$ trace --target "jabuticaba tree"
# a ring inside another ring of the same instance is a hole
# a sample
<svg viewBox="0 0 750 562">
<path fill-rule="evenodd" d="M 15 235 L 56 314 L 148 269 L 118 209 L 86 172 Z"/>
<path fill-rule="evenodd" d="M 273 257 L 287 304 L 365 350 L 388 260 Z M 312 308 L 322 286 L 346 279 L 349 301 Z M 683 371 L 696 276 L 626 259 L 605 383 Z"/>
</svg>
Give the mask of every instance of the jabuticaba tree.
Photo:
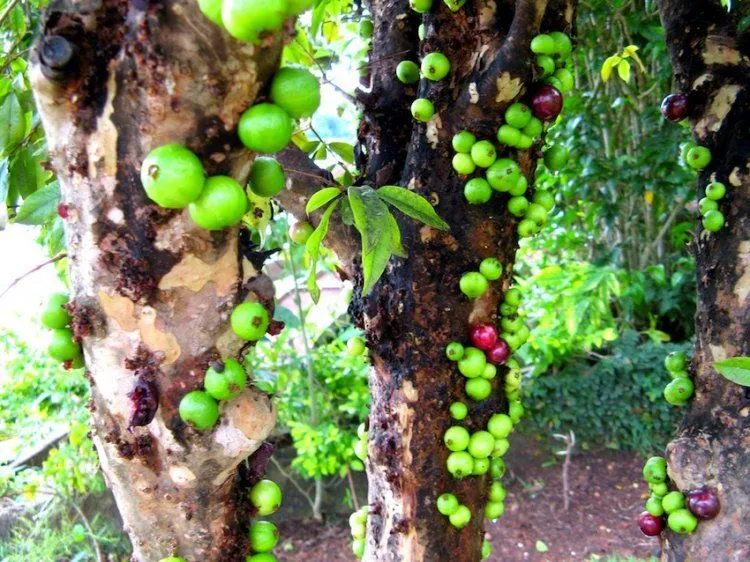
<svg viewBox="0 0 750 562">
<path fill-rule="evenodd" d="M 748 389 L 726 379 L 714 369 L 713 363 L 729 358 L 750 356 L 750 31 L 739 24 L 749 13 L 750 6 L 738 1 L 729 12 L 716 0 L 701 2 L 662 0 L 659 7 L 679 91 L 688 96 L 690 120 L 696 143 L 711 150 L 712 161 L 699 175 L 699 194 L 712 180 L 726 184 L 727 194 L 719 205 L 727 223 L 717 232 L 709 232 L 698 224 L 693 247 L 697 262 L 698 306 L 696 317 L 696 348 L 691 367 L 695 376 L 695 397 L 691 400 L 677 436 L 667 447 L 668 475 L 679 489 L 685 491 L 707 486 L 717 490 L 722 508 L 715 519 L 700 522 L 695 533 L 685 536 L 666 531 L 662 559 L 670 561 L 720 560 L 730 562 L 750 559 L 750 449 L 750 396 Z"/>
</svg>

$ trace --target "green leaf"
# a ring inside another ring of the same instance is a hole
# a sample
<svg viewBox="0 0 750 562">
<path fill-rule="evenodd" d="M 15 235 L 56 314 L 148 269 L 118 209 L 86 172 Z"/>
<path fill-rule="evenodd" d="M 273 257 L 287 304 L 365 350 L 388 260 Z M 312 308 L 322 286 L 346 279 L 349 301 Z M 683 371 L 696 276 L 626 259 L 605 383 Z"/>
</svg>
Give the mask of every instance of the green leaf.
<svg viewBox="0 0 750 562">
<path fill-rule="evenodd" d="M 317 284 L 317 264 L 323 240 L 328 232 L 331 216 L 338 204 L 338 201 L 333 201 L 322 215 L 320 222 L 317 227 L 310 236 L 305 247 L 310 260 L 310 270 L 307 283 L 308 289 L 314 302 L 318 303 L 320 296 L 320 290 Z"/>
<path fill-rule="evenodd" d="M 629 82 L 631 74 L 631 67 L 630 62 L 626 60 L 622 60 L 617 67 L 618 74 L 621 79 L 625 82 Z"/>
<path fill-rule="evenodd" d="M 451 230 L 449 225 L 439 217 L 430 203 L 423 197 L 407 189 L 397 186 L 383 186 L 376 192 L 379 197 L 405 214 L 423 223 L 443 231 Z"/>
<path fill-rule="evenodd" d="M 354 150 L 353 146 L 347 143 L 339 142 L 332 142 L 327 146 L 342 158 L 346 162 L 350 164 L 354 164 Z"/>
<path fill-rule="evenodd" d="M 11 190 L 15 189 L 15 192 L 26 198 L 45 184 L 50 174 L 41 167 L 38 157 L 34 155 L 31 147 L 27 146 L 17 151 L 17 154 L 10 164 L 10 180 Z"/>
<path fill-rule="evenodd" d="M 742 386 L 750 387 L 750 357 L 736 357 L 713 363 L 714 368 L 723 376 L 730 381 Z"/>
<path fill-rule="evenodd" d="M 607 58 L 604 62 L 601 69 L 601 76 L 604 82 L 607 82 L 611 76 L 614 67 L 618 65 L 622 59 L 619 55 L 614 55 Z"/>
<path fill-rule="evenodd" d="M 404 259 L 408 257 L 407 251 L 403 248 L 400 228 L 394 216 L 390 212 L 388 214 L 390 225 L 392 244 L 392 248 L 393 254 Z"/>
<path fill-rule="evenodd" d="M 15 93 L 11 92 L 4 100 L 0 106 L 0 153 L 5 153 L 23 139 L 26 126 L 25 118 L 19 101 Z"/>
<path fill-rule="evenodd" d="M 60 200 L 60 192 L 57 182 L 53 182 L 28 196 L 24 201 L 13 222 L 30 225 L 41 225 L 53 219 L 57 212 L 57 206 Z"/>
<path fill-rule="evenodd" d="M 543 541 L 539 540 L 537 540 L 535 546 L 536 550 L 541 553 L 548 552 L 549 548 L 548 547 Z"/>
<path fill-rule="evenodd" d="M 390 212 L 377 193 L 368 186 L 361 187 L 349 187 L 348 192 L 348 197 L 354 220 L 354 225 L 360 233 L 362 241 L 362 261 L 364 278 L 362 294 L 368 294 L 374 285 L 382 275 L 393 253 L 393 247 L 392 226 L 390 220 Z"/>
<path fill-rule="evenodd" d="M 308 215 L 325 205 L 343 193 L 341 190 L 335 187 L 328 187 L 320 190 L 311 196 L 306 206 L 306 212 Z"/>
<path fill-rule="evenodd" d="M 0 204 L 4 203 L 8 195 L 9 189 L 9 159 L 3 159 L 0 163 Z"/>
</svg>

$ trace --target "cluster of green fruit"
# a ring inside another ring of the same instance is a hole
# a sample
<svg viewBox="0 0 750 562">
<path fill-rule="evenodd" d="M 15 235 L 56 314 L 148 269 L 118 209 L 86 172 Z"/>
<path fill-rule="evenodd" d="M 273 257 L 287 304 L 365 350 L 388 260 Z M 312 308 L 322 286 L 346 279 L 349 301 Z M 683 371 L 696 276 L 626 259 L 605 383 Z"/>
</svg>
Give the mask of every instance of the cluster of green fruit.
<svg viewBox="0 0 750 562">
<path fill-rule="evenodd" d="M 365 462 L 367 457 L 368 441 L 368 433 L 364 423 L 362 423 L 358 426 L 357 433 L 358 439 L 355 443 L 353 448 L 355 454 L 361 461 Z"/>
<path fill-rule="evenodd" d="M 638 517 L 638 523 L 641 530 L 646 536 L 658 536 L 664 529 L 666 516 L 666 525 L 674 532 L 680 534 L 688 534 L 694 532 L 700 519 L 706 520 L 714 518 L 720 512 L 720 504 L 719 499 L 715 491 L 707 487 L 698 488 L 685 494 L 678 490 L 670 491 L 667 476 L 667 461 L 662 457 L 650 457 L 643 468 L 643 479 L 648 483 L 651 494 L 645 505 L 646 510 Z"/>
<path fill-rule="evenodd" d="M 432 8 L 433 0 L 409 0 L 409 2 L 411 9 L 418 13 L 426 13 Z M 443 0 L 445 4 L 451 11 L 456 12 L 466 3 L 466 0 Z"/>
<path fill-rule="evenodd" d="M 725 218 L 723 213 L 719 210 L 718 201 L 724 198 L 726 191 L 726 185 L 721 182 L 715 181 L 708 184 L 705 189 L 705 197 L 699 201 L 699 210 L 702 217 L 702 222 L 705 229 L 710 232 L 717 232 L 725 225 Z"/>
<path fill-rule="evenodd" d="M 482 296 L 489 288 L 489 282 L 499 280 L 503 273 L 503 267 L 501 262 L 496 258 L 486 258 L 480 264 L 478 272 L 474 271 L 463 274 L 459 282 L 460 290 L 469 298 L 473 300 Z"/>
<path fill-rule="evenodd" d="M 683 405 L 694 395 L 694 385 L 686 368 L 686 355 L 682 352 L 671 352 L 665 359 L 664 365 L 674 380 L 667 384 L 664 390 L 664 397 L 668 403 L 679 406 Z"/>
<path fill-rule="evenodd" d="M 366 532 L 369 510 L 369 506 L 365 505 L 350 515 L 349 522 L 352 538 L 352 550 L 355 556 L 360 560 L 364 555 L 366 544 Z"/>
<path fill-rule="evenodd" d="M 448 58 L 443 54 L 439 52 L 434 52 L 426 55 L 423 59 L 421 65 L 421 75 L 432 81 L 438 81 L 444 79 L 449 73 L 451 69 L 451 64 Z M 411 105 L 411 112 L 413 117 L 418 121 L 425 123 L 431 120 L 435 112 L 434 104 L 428 98 L 416 98 Z M 420 78 L 420 67 L 412 61 L 403 60 L 399 63 L 396 70 L 397 78 L 402 82 L 406 84 L 412 84 L 418 82 Z"/>
<path fill-rule="evenodd" d="M 79 368 L 83 367 L 82 349 L 70 327 L 72 319 L 66 307 L 69 302 L 68 294 L 54 293 L 50 298 L 41 315 L 41 324 L 52 331 L 47 350 L 49 355 L 54 359 L 63 363 L 65 368 Z"/>
<path fill-rule="evenodd" d="M 314 6 L 316 0 L 198 0 L 200 9 L 207 18 L 217 25 L 226 29 L 231 36 L 239 40 L 258 45 L 263 43 L 264 39 L 282 28 L 286 19 L 298 16 Z"/>
</svg>

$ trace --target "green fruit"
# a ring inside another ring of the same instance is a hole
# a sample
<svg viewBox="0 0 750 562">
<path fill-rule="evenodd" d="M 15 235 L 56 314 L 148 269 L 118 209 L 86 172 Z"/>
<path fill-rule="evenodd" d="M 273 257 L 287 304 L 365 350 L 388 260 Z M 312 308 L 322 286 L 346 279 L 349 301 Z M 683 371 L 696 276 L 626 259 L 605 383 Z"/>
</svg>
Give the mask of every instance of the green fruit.
<svg viewBox="0 0 750 562">
<path fill-rule="evenodd" d="M 662 498 L 670 491 L 666 482 L 658 482 L 656 483 L 649 483 L 649 487 L 652 492 L 653 496 L 660 498 Z"/>
<path fill-rule="evenodd" d="M 533 138 L 529 136 L 524 133 L 522 133 L 515 147 L 520 151 L 524 151 L 530 149 L 533 144 Z"/>
<path fill-rule="evenodd" d="M 464 505 L 460 505 L 454 513 L 449 516 L 449 520 L 452 525 L 458 529 L 465 527 L 471 520 L 471 512 L 468 507 Z"/>
<path fill-rule="evenodd" d="M 481 558 L 483 560 L 488 559 L 492 552 L 492 546 L 490 542 L 486 540 L 484 540 L 482 545 Z"/>
<path fill-rule="evenodd" d="M 539 191 L 539 190 L 534 193 L 533 202 L 538 204 L 542 206 L 548 213 L 553 209 L 555 205 L 555 201 L 554 197 L 550 192 L 546 191 Z"/>
<path fill-rule="evenodd" d="M 428 122 L 434 116 L 435 110 L 433 103 L 429 99 L 423 98 L 416 98 L 411 105 L 411 113 L 416 120 L 422 122 Z"/>
<path fill-rule="evenodd" d="M 512 371 L 507 373 L 505 381 L 505 387 L 506 391 L 510 390 L 514 390 L 519 388 L 522 380 L 522 376 L 520 371 Z M 506 364 L 507 367 L 507 361 Z"/>
<path fill-rule="evenodd" d="M 74 334 L 69 328 L 62 328 L 60 329 L 54 329 L 51 334 L 47 350 L 48 354 L 54 359 L 61 362 L 72 361 L 81 356 L 81 350 L 79 344 L 73 340 Z"/>
<path fill-rule="evenodd" d="M 688 154 L 691 149 L 697 145 L 693 141 L 682 142 L 679 146 L 680 150 L 680 160 L 684 165 L 688 166 Z"/>
<path fill-rule="evenodd" d="M 493 457 L 501 457 L 507 452 L 510 447 L 510 443 L 508 439 L 496 439 L 492 454 Z M 511 396 L 508 396 L 509 401 Z"/>
<path fill-rule="evenodd" d="M 500 305 L 499 309 L 500 315 L 505 316 L 511 316 L 517 313 L 518 307 L 511 306 L 511 305 L 505 302 Z"/>
<path fill-rule="evenodd" d="M 477 431 L 471 435 L 468 445 L 468 452 L 476 459 L 484 459 L 488 458 L 494 449 L 495 441 L 494 437 L 488 431 Z M 481 379 L 473 379 L 476 380 L 483 380 Z"/>
<path fill-rule="evenodd" d="M 464 356 L 458 361 L 458 368 L 461 374 L 468 378 L 475 378 L 480 377 L 483 372 L 486 365 L 486 356 L 484 352 L 474 347 L 469 347 L 465 349 Z"/>
<path fill-rule="evenodd" d="M 567 165 L 569 158 L 569 152 L 567 148 L 561 145 L 553 145 L 544 152 L 544 162 L 547 168 L 552 171 L 558 171 L 563 169 Z"/>
<path fill-rule="evenodd" d="M 501 458 L 492 458 L 490 466 L 490 477 L 494 480 L 498 480 L 502 478 L 505 473 L 506 469 L 506 465 L 505 461 Z"/>
<path fill-rule="evenodd" d="M 669 372 L 670 376 L 674 379 L 682 377 L 689 378 L 690 378 L 690 374 L 685 370 L 681 370 L 683 371 L 671 371 Z"/>
<path fill-rule="evenodd" d="M 522 133 L 533 139 L 538 137 L 543 133 L 544 127 L 542 121 L 536 118 L 537 117 L 532 117 L 528 124 L 524 127 Z"/>
<path fill-rule="evenodd" d="M 480 264 L 479 271 L 484 277 L 490 281 L 499 280 L 503 273 L 503 266 L 499 259 L 494 257 L 490 257 L 484 259 Z"/>
<path fill-rule="evenodd" d="M 528 188 L 528 181 L 524 175 L 520 175 L 515 185 L 508 190 L 509 194 L 514 197 L 524 195 Z"/>
<path fill-rule="evenodd" d="M 424 13 L 430 10 L 432 6 L 433 0 L 409 0 L 410 7 L 416 12 L 420 13 Z"/>
<path fill-rule="evenodd" d="M 527 126 L 533 117 L 532 113 L 529 107 L 522 103 L 517 102 L 510 105 L 505 112 L 505 120 L 508 125 L 520 130 Z"/>
<path fill-rule="evenodd" d="M 526 238 L 531 236 L 538 231 L 538 227 L 535 222 L 528 219 L 524 219 L 518 223 L 517 231 L 520 238 Z"/>
<path fill-rule="evenodd" d="M 529 204 L 528 200 L 522 196 L 518 196 L 516 197 L 512 197 L 508 202 L 508 209 L 511 214 L 517 217 L 521 217 L 525 214 Z"/>
<path fill-rule="evenodd" d="M 207 179 L 202 192 L 198 199 L 188 205 L 189 214 L 194 223 L 207 230 L 215 231 L 236 225 L 248 210 L 248 202 L 246 194 L 241 185 L 232 178 L 227 176 L 214 176 Z"/>
<path fill-rule="evenodd" d="M 471 474 L 473 469 L 473 465 L 474 461 L 472 456 L 466 451 L 459 451 L 457 452 L 453 452 L 447 457 L 446 465 L 449 472 L 455 477 L 460 479 Z"/>
<path fill-rule="evenodd" d="M 706 197 L 712 200 L 721 200 L 725 196 L 726 192 L 726 187 L 724 183 L 718 182 L 712 182 L 707 185 L 705 191 Z"/>
<path fill-rule="evenodd" d="M 63 293 L 56 293 L 51 295 L 44 310 L 41 315 L 41 322 L 44 327 L 51 329 L 61 329 L 66 327 L 72 320 L 72 318 L 66 309 L 62 307 L 67 305 L 69 301 L 68 295 Z"/>
<path fill-rule="evenodd" d="M 676 405 L 679 406 L 685 404 L 688 399 L 694 394 L 694 386 L 692 380 L 686 377 L 679 377 L 671 381 L 664 389 L 664 396 L 666 401 L 672 405 Z"/>
<path fill-rule="evenodd" d="M 470 175 L 475 171 L 476 165 L 470 154 L 460 153 L 456 153 L 452 159 L 452 166 L 459 175 Z M 471 187 L 470 192 L 474 197 L 478 194 Z M 465 187 L 465 195 L 469 201 L 469 196 L 467 193 Z M 480 177 L 475 179 L 481 179 Z"/>
<path fill-rule="evenodd" d="M 517 163 L 510 159 L 506 158 L 502 158 L 497 160 L 487 169 L 486 178 L 492 188 L 501 192 L 507 192 L 517 184 L 521 175 L 520 170 Z"/>
<path fill-rule="evenodd" d="M 672 491 L 667 494 L 662 498 L 661 503 L 663 510 L 668 514 L 685 507 L 685 496 L 681 492 L 677 491 Z"/>
<path fill-rule="evenodd" d="M 350 525 L 351 535 L 353 539 L 364 539 L 366 536 L 366 522 L 362 523 L 357 522 L 353 522 L 350 517 Z"/>
<path fill-rule="evenodd" d="M 438 497 L 436 504 L 438 510 L 442 515 L 449 516 L 453 514 L 457 510 L 460 505 L 457 498 L 454 494 L 444 493 Z"/>
<path fill-rule="evenodd" d="M 476 142 L 476 137 L 468 131 L 464 130 L 454 135 L 452 142 L 452 146 L 455 151 L 461 153 L 470 153 L 473 146 Z"/>
<path fill-rule="evenodd" d="M 493 482 L 490 486 L 488 497 L 489 501 L 494 502 L 503 502 L 507 495 L 507 492 L 503 485 L 499 482 Z"/>
<path fill-rule="evenodd" d="M 544 81 L 544 83 L 548 84 L 560 91 L 562 91 L 563 86 L 561 82 L 558 78 L 553 75 L 554 76 L 547 77 Z"/>
<path fill-rule="evenodd" d="M 367 39 L 372 37 L 374 30 L 374 25 L 371 19 L 362 19 L 359 24 L 359 32 L 360 36 Z M 308 0 L 311 4 L 310 8 L 315 4 L 315 0 Z"/>
<path fill-rule="evenodd" d="M 367 458 L 367 454 L 368 444 L 367 440 L 362 439 L 354 443 L 353 449 L 355 454 L 360 460 L 365 461 Z"/>
<path fill-rule="evenodd" d="M 469 445 L 471 436 L 467 430 L 460 426 L 452 426 L 446 430 L 443 440 L 447 448 L 453 452 L 466 450 Z"/>
<path fill-rule="evenodd" d="M 489 141 L 479 141 L 472 146 L 471 153 L 471 157 L 476 166 L 487 168 L 495 162 L 497 158 L 496 150 L 493 144 Z"/>
<path fill-rule="evenodd" d="M 418 65 L 412 61 L 404 60 L 397 65 L 396 72 L 397 77 L 403 84 L 412 84 L 418 82 L 420 78 L 420 70 Z"/>
<path fill-rule="evenodd" d="M 450 71 L 451 67 L 450 60 L 443 54 L 438 52 L 434 52 L 426 55 L 422 60 L 421 69 L 423 75 L 428 79 L 434 81 L 438 81 L 446 77 Z"/>
<path fill-rule="evenodd" d="M 555 70 L 555 64 L 554 60 L 551 56 L 545 55 L 540 55 L 536 57 L 536 65 L 541 71 L 539 76 L 543 78 L 553 74 Z"/>
<path fill-rule="evenodd" d="M 698 170 L 701 170 L 705 168 L 710 164 L 712 157 L 710 150 L 708 148 L 701 146 L 696 146 L 689 149 L 686 156 L 686 163 L 691 167 Z"/>
<path fill-rule="evenodd" d="M 239 40 L 256 44 L 260 44 L 265 33 L 281 30 L 287 15 L 287 0 L 223 0 L 222 11 L 222 21 L 229 34 Z"/>
<path fill-rule="evenodd" d="M 179 406 L 179 413 L 182 420 L 188 424 L 199 430 L 205 430 L 210 428 L 215 424 L 219 417 L 219 408 L 215 399 L 205 392 L 197 390 L 187 393 L 181 400 Z"/>
<path fill-rule="evenodd" d="M 464 347 L 461 343 L 457 342 L 451 342 L 446 348 L 446 356 L 452 361 L 458 361 L 463 358 L 464 354 Z"/>
<path fill-rule="evenodd" d="M 484 379 L 491 380 L 495 378 L 497 374 L 497 368 L 495 365 L 488 363 L 480 376 Z"/>
<path fill-rule="evenodd" d="M 223 361 L 223 368 L 217 372 L 218 365 L 210 367 L 206 373 L 204 381 L 204 386 L 207 393 L 217 400 L 229 400 L 235 397 L 245 388 L 247 380 L 247 375 L 244 368 L 234 359 L 229 358 Z"/>
<path fill-rule="evenodd" d="M 451 11 L 456 12 L 465 4 L 467 0 L 443 0 L 445 4 Z"/>
<path fill-rule="evenodd" d="M 671 512 L 668 517 L 667 524 L 672 531 L 679 534 L 688 534 L 693 532 L 696 528 L 699 520 L 687 509 L 682 508 Z"/>
<path fill-rule="evenodd" d="M 676 351 L 668 354 L 665 359 L 664 364 L 666 369 L 671 372 L 676 372 L 685 370 L 687 359 L 685 353 L 680 351 Z"/>
<path fill-rule="evenodd" d="M 526 212 L 526 218 L 533 221 L 538 225 L 541 226 L 545 223 L 547 219 L 548 213 L 546 209 L 540 205 L 535 203 L 531 203 L 528 208 Z"/>
<path fill-rule="evenodd" d="M 480 272 L 469 272 L 462 275 L 460 282 L 460 289 L 469 299 L 476 299 L 485 293 L 489 287 L 487 279 Z"/>
<path fill-rule="evenodd" d="M 257 195 L 268 198 L 276 196 L 284 189 L 286 182 L 285 175 L 283 169 L 276 159 L 269 157 L 258 157 L 254 160 L 250 175 L 250 189 Z"/>
<path fill-rule="evenodd" d="M 310 237 L 314 231 L 313 225 L 306 221 L 299 221 L 290 228 L 289 235 L 290 239 L 296 244 L 300 245 L 304 245 Z"/>
<path fill-rule="evenodd" d="M 368 435 L 366 428 L 365 422 L 361 422 L 357 429 L 357 434 L 358 438 L 362 439 L 366 439 Z"/>
<path fill-rule="evenodd" d="M 569 55 L 572 51 L 572 44 L 570 39 L 564 32 L 555 31 L 548 34 L 554 41 L 554 48 L 555 52 L 561 55 Z"/>
<path fill-rule="evenodd" d="M 277 105 L 269 103 L 261 103 L 251 107 L 243 113 L 239 120 L 238 127 L 238 134 L 243 144 L 249 149 L 255 152 L 266 153 L 274 153 L 280 151 L 290 142 L 292 134 L 292 121 L 286 111 Z"/>
<path fill-rule="evenodd" d="M 459 421 L 465 419 L 468 414 L 468 407 L 464 403 L 460 402 L 455 402 L 451 404 L 449 409 L 452 418 Z"/>
<path fill-rule="evenodd" d="M 520 401 L 516 400 L 510 402 L 509 407 L 509 416 L 514 423 L 518 423 L 523 416 L 525 412 L 524 408 Z"/>
<path fill-rule="evenodd" d="M 702 222 L 705 229 L 710 232 L 717 232 L 724 226 L 725 222 L 725 217 L 720 211 L 716 210 L 709 210 L 705 215 Z"/>
<path fill-rule="evenodd" d="M 504 302 L 511 306 L 517 308 L 521 305 L 522 295 L 521 290 L 515 287 L 512 287 L 505 292 L 504 297 Z"/>
<path fill-rule="evenodd" d="M 222 8 L 222 0 L 198 0 L 199 9 L 208 19 L 220 27 L 224 27 L 221 16 Z"/>
<path fill-rule="evenodd" d="M 252 550 L 258 553 L 270 552 L 276 545 L 279 539 L 279 534 L 276 525 L 267 521 L 259 521 L 252 524 L 249 531 L 249 536 L 250 546 Z"/>
<path fill-rule="evenodd" d="M 350 338 L 347 342 L 346 346 L 347 350 L 347 355 L 352 358 L 360 356 L 366 351 L 366 342 L 361 336 L 355 336 Z"/>
<path fill-rule="evenodd" d="M 425 37 L 425 28 L 424 24 L 420 24 L 418 28 L 418 37 L 420 41 L 423 41 Z"/>
<path fill-rule="evenodd" d="M 472 474 L 478 476 L 487 473 L 490 467 L 490 459 L 483 459 L 475 458 L 473 467 Z"/>
<path fill-rule="evenodd" d="M 257 341 L 264 336 L 268 328 L 270 319 L 268 311 L 260 303 L 254 302 L 246 302 L 237 306 L 233 311 L 230 318 L 230 322 L 232 329 L 237 336 L 247 341 Z"/>
<path fill-rule="evenodd" d="M 278 562 L 278 560 L 273 554 L 267 553 L 260 553 L 252 555 L 246 557 L 245 562 Z"/>
<path fill-rule="evenodd" d="M 288 4 L 287 9 L 287 13 L 290 15 L 295 16 L 299 15 L 312 8 L 315 4 L 315 0 L 287 0 Z M 362 34 L 362 27 L 363 29 L 362 22 L 360 24 L 360 34 Z M 371 20 L 363 20 L 363 22 L 366 21 L 372 24 Z"/>
<path fill-rule="evenodd" d="M 352 549 L 354 556 L 360 559 L 363 558 L 365 551 L 366 547 L 366 543 L 365 539 L 357 539 L 352 542 Z"/>
<path fill-rule="evenodd" d="M 698 206 L 700 214 L 705 216 L 709 211 L 718 211 L 718 205 L 717 201 L 706 197 L 699 200 L 699 204 Z"/>
<path fill-rule="evenodd" d="M 667 477 L 667 461 L 662 457 L 650 457 L 644 465 L 643 470 L 643 476 L 645 481 L 651 483 L 661 483 L 665 481 Z"/>
<path fill-rule="evenodd" d="M 567 93 L 573 89 L 575 85 L 575 81 L 574 76 L 567 68 L 561 68 L 554 72 L 554 77 L 558 79 L 560 82 L 561 87 L 560 91 L 563 93 Z"/>
<path fill-rule="evenodd" d="M 487 428 L 490 434 L 497 439 L 503 439 L 509 436 L 513 429 L 513 422 L 509 416 L 505 414 L 495 414 L 488 420 Z"/>
<path fill-rule="evenodd" d="M 278 485 L 274 482 L 267 479 L 263 479 L 255 484 L 248 494 L 251 502 L 257 509 L 257 514 L 261 516 L 269 515 L 277 510 L 281 504 L 282 500 L 282 492 Z"/>
<path fill-rule="evenodd" d="M 498 129 L 496 137 L 499 143 L 503 145 L 513 147 L 517 146 L 521 136 L 521 131 L 518 129 L 509 125 L 505 124 Z"/>
<path fill-rule="evenodd" d="M 532 52 L 538 55 L 552 55 L 555 51 L 555 43 L 552 37 L 546 34 L 540 34 L 532 39 L 530 46 Z"/>
<path fill-rule="evenodd" d="M 656 517 L 661 517 L 664 513 L 664 509 L 662 504 L 662 500 L 658 497 L 653 494 L 646 502 L 645 506 L 646 510 L 652 515 Z"/>
<path fill-rule="evenodd" d="M 488 502 L 485 507 L 485 516 L 486 518 L 494 521 L 503 515 L 505 510 L 504 503 L 502 502 Z"/>
<path fill-rule="evenodd" d="M 491 199 L 492 193 L 492 189 L 487 181 L 482 178 L 473 178 L 464 185 L 464 195 L 466 199 L 470 204 L 474 205 L 487 203 Z M 454 169 L 456 169 L 456 157 L 467 157 L 473 166 L 474 165 L 469 155 L 463 154 L 457 154 L 454 156 L 453 163 Z"/>
<path fill-rule="evenodd" d="M 141 169 L 141 181 L 148 197 L 160 206 L 166 208 L 183 208 L 199 197 L 204 186 L 205 180 L 204 168 L 196 155 L 186 148 L 177 144 L 167 144 L 152 150 L 144 160 Z"/>
<path fill-rule="evenodd" d="M 487 380 L 483 378 L 474 378 L 466 381 L 465 390 L 469 397 L 476 401 L 480 401 L 485 399 L 490 396 L 492 389 L 491 383 Z"/>
</svg>

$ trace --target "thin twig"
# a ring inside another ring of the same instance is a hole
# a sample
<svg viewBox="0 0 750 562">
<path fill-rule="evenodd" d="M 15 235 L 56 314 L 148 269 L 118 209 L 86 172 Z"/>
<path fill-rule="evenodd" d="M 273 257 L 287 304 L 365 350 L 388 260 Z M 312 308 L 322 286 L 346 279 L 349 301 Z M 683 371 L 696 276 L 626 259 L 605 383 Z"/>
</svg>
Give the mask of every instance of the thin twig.
<svg viewBox="0 0 750 562">
<path fill-rule="evenodd" d="M 351 495 L 352 495 L 352 500 L 356 511 L 360 510 L 360 505 L 358 499 L 350 468 L 347 471 L 347 477 Z"/>
<path fill-rule="evenodd" d="M 7 5 L 5 10 L 0 16 L 0 28 L 5 22 L 5 21 L 9 16 L 12 11 L 19 2 L 21 0 L 11 0 L 11 2 Z"/>
<path fill-rule="evenodd" d="M 30 275 L 38 271 L 44 267 L 51 264 L 55 263 L 67 257 L 67 253 L 64 252 L 43 263 L 36 266 L 11 282 L 11 283 L 0 295 L 0 300 L 15 286 L 24 279 Z"/>
<path fill-rule="evenodd" d="M 278 461 L 272 456 L 270 459 L 273 464 L 278 471 L 287 479 L 291 482 L 298 491 L 306 498 L 312 509 L 314 509 L 314 503 L 313 499 L 308 492 L 303 489 L 292 475 L 285 471 Z"/>
<path fill-rule="evenodd" d="M 327 179 L 315 174 L 305 172 L 284 167 L 284 171 L 314 179 L 325 185 L 331 183 Z"/>
<path fill-rule="evenodd" d="M 94 532 L 86 516 L 77 504 L 69 498 L 66 497 L 55 490 L 51 489 L 42 489 L 38 492 L 62 499 L 64 501 L 74 509 L 78 515 L 90 538 L 95 551 L 97 562 L 104 562 L 104 558 Z"/>
</svg>

